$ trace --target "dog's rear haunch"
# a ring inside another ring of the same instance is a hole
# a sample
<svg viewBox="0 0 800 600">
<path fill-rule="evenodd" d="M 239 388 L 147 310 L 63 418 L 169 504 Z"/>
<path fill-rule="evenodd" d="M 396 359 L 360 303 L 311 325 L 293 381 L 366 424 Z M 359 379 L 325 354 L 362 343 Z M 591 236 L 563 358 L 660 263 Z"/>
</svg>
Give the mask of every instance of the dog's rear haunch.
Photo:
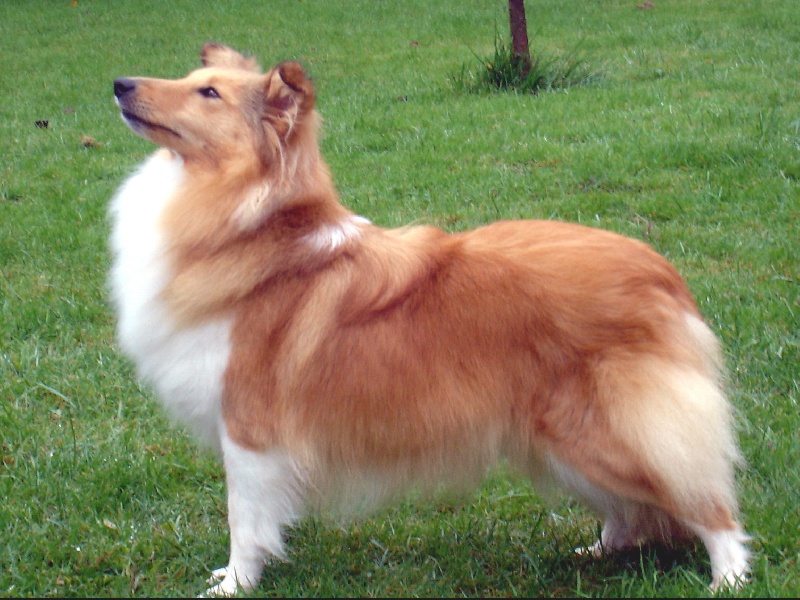
<svg viewBox="0 0 800 600">
<path fill-rule="evenodd" d="M 535 480 L 552 479 L 594 508 L 604 521 L 601 539 L 585 551 L 598 554 L 651 541 L 702 540 L 710 555 L 713 586 L 741 584 L 748 574 L 747 537 L 736 520 L 735 464 L 739 461 L 730 408 L 721 387 L 722 359 L 716 338 L 704 323 L 683 279 L 666 260 L 643 243 L 596 229 L 550 221 L 506 221 L 451 236 L 431 226 L 384 230 L 341 205 L 320 151 L 314 87 L 298 63 L 283 63 L 263 74 L 254 60 L 223 46 L 209 43 L 202 51 L 203 66 L 182 79 L 120 78 L 113 87 L 123 118 L 135 132 L 161 146 L 123 185 L 112 203 L 114 261 L 111 280 L 121 346 L 172 413 L 221 454 L 227 477 L 231 548 L 228 566 L 213 572 L 210 594 L 228 595 L 257 585 L 266 560 L 284 556 L 282 531 L 311 508 L 357 513 L 393 498 L 410 487 L 428 490 L 475 483 L 499 460 Z"/>
</svg>

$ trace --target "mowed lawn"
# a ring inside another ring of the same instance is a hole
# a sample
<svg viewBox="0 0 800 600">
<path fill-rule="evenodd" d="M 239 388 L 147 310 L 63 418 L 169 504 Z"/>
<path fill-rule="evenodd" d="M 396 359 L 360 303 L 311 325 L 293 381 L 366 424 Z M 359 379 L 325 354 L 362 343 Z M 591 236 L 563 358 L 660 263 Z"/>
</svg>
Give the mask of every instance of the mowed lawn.
<svg viewBox="0 0 800 600">
<path fill-rule="evenodd" d="M 322 146 L 345 205 L 386 227 L 427 221 L 453 232 L 508 218 L 551 218 L 609 229 L 646 241 L 673 261 L 687 279 L 701 310 L 725 346 L 730 398 L 736 408 L 745 467 L 740 473 L 742 521 L 753 538 L 753 583 L 723 596 L 800 597 L 800 409 L 800 4 L 794 0 L 542 0 L 526 2 L 532 51 L 545 56 L 579 55 L 601 74 L 591 84 L 532 95 L 470 91 L 462 83 L 487 65 L 498 40 L 507 41 L 508 20 L 506 0 L 330 0 L 216 1 L 5 0 L 0 5 L 0 484 L 0 596 L 197 596 L 209 571 L 227 562 L 228 538 L 222 465 L 171 423 L 115 345 L 113 316 L 108 299 L 108 201 L 125 176 L 155 148 L 124 127 L 113 101 L 112 81 L 127 74 L 177 78 L 199 65 L 199 49 L 205 41 L 219 41 L 256 56 L 265 68 L 287 58 L 301 61 L 315 81 L 325 125 Z M 566 497 L 546 499 L 528 484 L 500 471 L 472 496 L 403 502 L 353 524 L 310 518 L 288 533 L 291 562 L 269 566 L 255 596 L 545 596 L 664 597 L 707 596 L 710 569 L 704 548 L 651 548 L 597 561 L 571 551 L 594 540 L 600 528 L 596 517 Z"/>
</svg>

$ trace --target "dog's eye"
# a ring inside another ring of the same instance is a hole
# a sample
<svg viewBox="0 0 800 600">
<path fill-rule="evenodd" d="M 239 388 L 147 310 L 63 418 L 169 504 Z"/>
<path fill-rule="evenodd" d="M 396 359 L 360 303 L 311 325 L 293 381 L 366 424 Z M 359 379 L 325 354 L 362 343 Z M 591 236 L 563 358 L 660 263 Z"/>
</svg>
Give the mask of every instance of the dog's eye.
<svg viewBox="0 0 800 600">
<path fill-rule="evenodd" d="M 214 87 L 208 87 L 200 88 L 198 91 L 203 97 L 211 99 L 219 99 L 220 95 Z"/>
</svg>

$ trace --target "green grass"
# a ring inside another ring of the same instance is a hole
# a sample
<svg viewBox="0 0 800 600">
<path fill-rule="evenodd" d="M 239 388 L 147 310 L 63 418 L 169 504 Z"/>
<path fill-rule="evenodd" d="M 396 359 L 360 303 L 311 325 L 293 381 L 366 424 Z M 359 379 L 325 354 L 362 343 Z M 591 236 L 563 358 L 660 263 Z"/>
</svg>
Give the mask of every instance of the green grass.
<svg viewBox="0 0 800 600">
<path fill-rule="evenodd" d="M 596 85 L 532 94 L 469 94 L 452 82 L 466 63 L 493 52 L 496 33 L 506 21 L 505 0 L 474 0 L 207 2 L 21 0 L 0 3 L 0 155 L 0 492 L 0 596 L 192 596 L 202 591 L 207 572 L 228 559 L 224 480 L 220 465 L 166 419 L 150 391 L 137 385 L 132 367 L 115 348 L 107 291 L 107 203 L 124 176 L 153 149 L 122 125 L 112 100 L 111 81 L 121 75 L 179 76 L 198 65 L 199 47 L 211 39 L 257 54 L 265 67 L 284 59 L 301 59 L 315 79 L 326 130 L 322 145 L 346 204 L 383 226 L 426 221 L 457 231 L 501 218 L 536 217 L 581 222 L 646 240 L 671 259 L 686 277 L 706 317 L 726 346 L 731 397 L 740 415 L 741 443 L 748 465 L 740 476 L 743 521 L 754 538 L 754 582 L 736 595 L 756 597 L 800 596 L 800 459 L 800 259 L 800 10 L 791 0 L 661 0 L 650 10 L 637 10 L 634 0 L 528 2 L 533 49 L 552 57 L 579 45 L 588 63 L 603 70 Z M 526 484 L 499 474 L 462 502 L 404 503 L 344 529 L 321 520 L 306 520 L 288 537 L 293 563 L 270 566 L 256 596 L 705 596 L 709 574 L 706 552 L 653 550 L 596 562 L 570 552 L 597 536 L 597 520 L 566 498 L 548 506 Z"/>
</svg>

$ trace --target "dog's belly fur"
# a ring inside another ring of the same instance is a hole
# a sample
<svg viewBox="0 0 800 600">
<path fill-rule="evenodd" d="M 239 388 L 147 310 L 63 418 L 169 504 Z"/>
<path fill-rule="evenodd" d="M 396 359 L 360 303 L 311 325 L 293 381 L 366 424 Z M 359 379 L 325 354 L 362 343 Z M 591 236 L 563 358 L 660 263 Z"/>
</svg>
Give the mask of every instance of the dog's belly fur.
<svg viewBox="0 0 800 600">
<path fill-rule="evenodd" d="M 161 295 L 171 272 L 165 256 L 165 244 L 159 228 L 160 215 L 183 179 L 183 165 L 181 160 L 164 151 L 155 154 L 127 180 L 114 199 L 111 208 L 113 222 L 112 247 L 115 256 L 110 283 L 118 318 L 117 334 L 121 347 L 135 362 L 139 376 L 154 386 L 161 400 L 174 417 L 188 425 L 201 442 L 218 451 L 220 443 L 219 425 L 223 375 L 228 363 L 230 352 L 230 320 L 221 318 L 192 327 L 179 327 L 171 317 Z"/>
</svg>

